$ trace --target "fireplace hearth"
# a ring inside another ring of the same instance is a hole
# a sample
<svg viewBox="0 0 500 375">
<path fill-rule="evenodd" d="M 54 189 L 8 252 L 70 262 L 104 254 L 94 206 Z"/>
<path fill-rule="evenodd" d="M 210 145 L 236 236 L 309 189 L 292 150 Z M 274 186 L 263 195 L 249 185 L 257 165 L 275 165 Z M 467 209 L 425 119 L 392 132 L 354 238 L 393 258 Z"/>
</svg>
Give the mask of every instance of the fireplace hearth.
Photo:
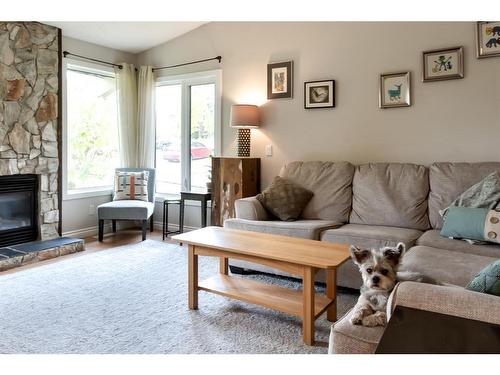
<svg viewBox="0 0 500 375">
<path fill-rule="evenodd" d="M 38 176 L 34 174 L 21 175 L 0 176 L 0 247 L 12 245 L 36 240 L 38 237 L 38 225 L 37 221 L 38 213 Z"/>
</svg>

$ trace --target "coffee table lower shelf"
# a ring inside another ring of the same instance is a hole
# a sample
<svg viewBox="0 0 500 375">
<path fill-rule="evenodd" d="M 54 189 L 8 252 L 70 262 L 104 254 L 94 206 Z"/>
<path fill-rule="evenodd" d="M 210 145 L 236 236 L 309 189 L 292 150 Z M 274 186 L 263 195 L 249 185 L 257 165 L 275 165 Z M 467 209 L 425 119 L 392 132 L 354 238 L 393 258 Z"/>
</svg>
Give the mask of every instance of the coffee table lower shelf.
<svg viewBox="0 0 500 375">
<path fill-rule="evenodd" d="M 304 314 L 304 302 L 303 291 L 290 289 L 232 276 L 222 274 L 218 274 L 198 283 L 198 289 L 231 298 L 269 308 L 291 315 L 303 318 Z M 326 311 L 329 306 L 336 302 L 335 300 L 328 298 L 325 294 L 315 293 L 314 302 L 314 319 L 316 319 Z"/>
</svg>

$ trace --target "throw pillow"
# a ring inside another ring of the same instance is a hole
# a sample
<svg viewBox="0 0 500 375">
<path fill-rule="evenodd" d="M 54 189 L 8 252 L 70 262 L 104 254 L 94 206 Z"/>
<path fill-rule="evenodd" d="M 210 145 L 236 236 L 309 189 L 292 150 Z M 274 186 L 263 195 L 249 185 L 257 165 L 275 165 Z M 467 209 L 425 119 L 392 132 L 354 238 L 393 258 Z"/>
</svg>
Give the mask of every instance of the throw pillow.
<svg viewBox="0 0 500 375">
<path fill-rule="evenodd" d="M 148 184 L 149 172 L 147 171 L 138 172 L 116 171 L 115 174 L 115 185 L 114 200 L 135 200 L 148 201 Z"/>
<path fill-rule="evenodd" d="M 443 227 L 441 231 L 441 235 L 446 237 L 500 243 L 500 209 L 492 210 L 481 208 L 450 207 L 446 216 Z"/>
<path fill-rule="evenodd" d="M 490 294 L 500 296 L 500 260 L 498 260 L 493 263 L 487 266 L 482 270 L 470 281 L 466 287 L 466 289 L 478 292 Z"/>
<path fill-rule="evenodd" d="M 450 207 L 454 206 L 476 208 L 485 208 L 492 209 L 499 205 L 500 199 L 500 174 L 497 172 L 493 172 L 482 180 L 469 188 L 457 198 L 446 208 L 439 211 L 442 217 L 445 217 Z"/>
<path fill-rule="evenodd" d="M 312 192 L 281 177 L 276 176 L 271 185 L 255 198 L 259 201 L 269 212 L 283 221 L 292 221 L 297 219 L 313 196 Z"/>
</svg>

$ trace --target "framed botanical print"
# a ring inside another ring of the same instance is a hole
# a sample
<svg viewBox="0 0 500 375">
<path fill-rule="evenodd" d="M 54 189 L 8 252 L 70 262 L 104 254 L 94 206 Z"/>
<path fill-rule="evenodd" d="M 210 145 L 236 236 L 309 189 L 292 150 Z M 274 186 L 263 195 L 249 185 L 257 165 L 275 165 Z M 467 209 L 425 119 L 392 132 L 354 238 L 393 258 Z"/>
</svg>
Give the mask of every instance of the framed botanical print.
<svg viewBox="0 0 500 375">
<path fill-rule="evenodd" d="M 322 81 L 312 81 L 304 83 L 304 109 L 323 108 L 331 108 L 335 107 L 335 80 L 324 80 Z"/>
<path fill-rule="evenodd" d="M 500 21 L 494 21 L 492 22 L 477 22 L 476 31 L 477 58 L 482 58 L 500 56 Z"/>
<path fill-rule="evenodd" d="M 293 61 L 286 62 L 267 64 L 267 99 L 292 98 L 293 96 Z"/>
<path fill-rule="evenodd" d="M 463 47 L 455 47 L 451 48 L 427 51 L 423 52 L 423 72 L 422 81 L 425 82 L 455 79 L 459 79 L 464 77 L 464 66 Z"/>
<path fill-rule="evenodd" d="M 399 73 L 394 73 L 382 74 L 380 77 L 379 102 L 380 108 L 386 108 L 407 107 L 411 105 L 410 90 L 410 72 L 401 72 Z"/>
</svg>

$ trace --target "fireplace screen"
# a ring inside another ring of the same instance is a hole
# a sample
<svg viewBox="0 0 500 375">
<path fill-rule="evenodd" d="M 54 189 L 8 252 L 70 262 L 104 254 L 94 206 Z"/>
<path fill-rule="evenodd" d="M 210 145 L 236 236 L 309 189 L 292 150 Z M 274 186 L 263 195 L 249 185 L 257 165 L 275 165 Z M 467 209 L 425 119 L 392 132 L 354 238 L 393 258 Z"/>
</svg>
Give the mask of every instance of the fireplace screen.
<svg viewBox="0 0 500 375">
<path fill-rule="evenodd" d="M 15 175 L 13 176 L 0 176 L 0 247 L 35 240 L 38 234 L 37 227 L 37 175 Z"/>
<path fill-rule="evenodd" d="M 14 192 L 12 193 L 0 194 L 0 207 L 2 208 L 0 212 L 0 231 L 32 226 L 31 202 L 33 201 L 32 192 Z"/>
</svg>

